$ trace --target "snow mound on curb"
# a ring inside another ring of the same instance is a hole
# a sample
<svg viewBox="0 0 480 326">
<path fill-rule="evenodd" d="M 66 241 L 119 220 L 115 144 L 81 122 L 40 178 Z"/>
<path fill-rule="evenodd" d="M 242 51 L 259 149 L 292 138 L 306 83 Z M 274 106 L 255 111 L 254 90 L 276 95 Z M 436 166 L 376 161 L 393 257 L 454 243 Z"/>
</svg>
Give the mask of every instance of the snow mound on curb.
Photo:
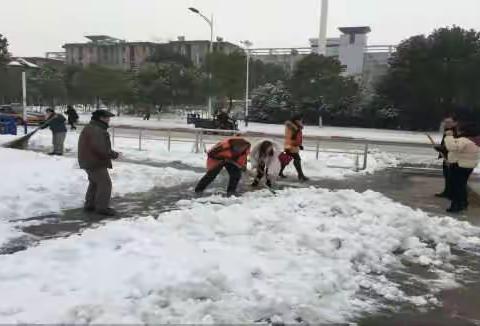
<svg viewBox="0 0 480 326">
<path fill-rule="evenodd" d="M 301 319 L 310 323 L 344 322 L 353 319 L 363 312 L 373 311 L 379 307 L 382 299 L 419 305 L 435 304 L 434 290 L 421 296 L 410 297 L 384 275 L 389 271 L 403 268 L 401 260 L 418 261 L 440 271 L 454 262 L 449 246 L 470 247 L 479 245 L 480 230 L 467 223 L 448 218 L 435 218 L 396 203 L 375 192 L 358 193 L 347 190 L 332 192 L 320 188 L 282 190 L 275 198 L 263 191 L 237 198 L 226 199 L 218 197 L 178 202 L 178 210 L 161 214 L 156 220 L 150 217 L 110 222 L 99 228 L 85 231 L 82 235 L 47 241 L 27 251 L 0 257 L 0 323 L 176 323 L 246 323 L 269 319 L 291 323 Z M 361 293 L 367 290 L 375 295 L 369 296 Z"/>
</svg>

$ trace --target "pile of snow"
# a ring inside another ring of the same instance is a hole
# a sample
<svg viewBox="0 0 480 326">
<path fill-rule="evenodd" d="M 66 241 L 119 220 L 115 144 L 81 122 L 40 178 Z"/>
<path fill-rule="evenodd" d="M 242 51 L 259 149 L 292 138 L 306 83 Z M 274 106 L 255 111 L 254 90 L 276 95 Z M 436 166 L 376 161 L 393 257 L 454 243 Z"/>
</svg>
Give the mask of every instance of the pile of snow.
<svg viewBox="0 0 480 326">
<path fill-rule="evenodd" d="M 344 153 L 340 154 L 324 152 L 320 152 L 318 160 L 316 158 L 316 154 L 312 152 L 301 152 L 303 171 L 309 177 L 327 179 L 342 179 L 351 176 L 372 173 L 390 167 L 397 166 L 399 161 L 396 156 L 388 153 L 373 150 L 368 154 L 367 167 L 365 170 L 355 171 L 357 156 L 355 153 Z M 285 174 L 291 176 L 296 176 L 297 174 L 292 162 L 285 170 Z M 359 168 L 363 168 L 363 154 L 358 157 Z"/>
<path fill-rule="evenodd" d="M 403 260 L 421 264 L 442 278 L 454 279 L 455 261 L 449 246 L 470 247 L 480 244 L 480 229 L 450 218 L 435 218 L 396 203 L 375 192 L 358 193 L 348 190 L 334 192 L 311 188 L 281 191 L 276 198 L 265 192 L 248 194 L 241 198 L 226 199 L 215 197 L 178 202 L 178 210 L 162 214 L 156 219 L 148 217 L 110 222 L 101 227 L 64 239 L 48 240 L 29 250 L 0 258 L 0 323 L 126 323 L 165 324 L 212 323 L 225 324 L 272 320 L 292 323 L 301 320 L 311 323 L 329 323 L 351 321 L 366 311 L 374 311 L 388 302 L 422 305 L 437 304 L 434 286 L 428 288 L 431 292 L 408 296 L 396 283 L 385 276 L 389 271 L 401 269 Z"/>
<path fill-rule="evenodd" d="M 0 196 L 0 224 L 13 219 L 18 219 L 40 215 L 53 212 L 58 212 L 63 209 L 81 207 L 88 182 L 85 172 L 79 168 L 76 159 L 63 157 L 52 157 L 44 154 L 10 149 L 0 148 L 0 165 L 3 171 L 1 179 Z M 192 182 L 199 178 L 199 174 L 189 171 L 181 171 L 170 168 L 160 168 L 124 163 L 114 163 L 114 169 L 110 171 L 113 183 L 113 195 L 117 196 L 131 193 L 147 191 L 155 187 L 169 187 L 188 182 Z M 3 229 L 8 233 L 9 227 L 4 225 Z"/>
</svg>

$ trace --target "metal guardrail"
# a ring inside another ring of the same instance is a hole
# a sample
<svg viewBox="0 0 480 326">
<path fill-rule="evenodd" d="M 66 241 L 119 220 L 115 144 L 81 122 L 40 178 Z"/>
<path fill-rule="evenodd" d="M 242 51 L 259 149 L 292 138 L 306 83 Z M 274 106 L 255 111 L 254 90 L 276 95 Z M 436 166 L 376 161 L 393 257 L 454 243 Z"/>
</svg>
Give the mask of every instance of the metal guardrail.
<svg viewBox="0 0 480 326">
<path fill-rule="evenodd" d="M 144 140 L 153 140 L 166 141 L 168 151 L 171 151 L 173 143 L 192 143 L 192 152 L 198 153 L 206 151 L 207 145 L 216 143 L 223 136 L 240 135 L 247 138 L 254 139 L 270 139 L 283 141 L 284 135 L 280 133 L 270 133 L 250 131 L 238 131 L 213 129 L 200 129 L 184 127 L 164 128 L 166 127 L 143 127 L 127 125 L 115 125 L 110 127 L 110 132 L 112 136 L 112 143 L 115 147 L 115 138 L 138 139 L 138 149 L 142 151 L 142 144 Z M 364 138 L 360 138 L 329 136 L 320 136 L 304 135 L 305 151 L 315 152 L 317 161 L 320 157 L 319 153 L 347 154 L 353 156 L 355 160 L 354 171 L 361 171 L 367 169 L 369 149 L 373 146 L 389 146 L 432 150 L 431 143 L 379 140 L 373 140 Z M 332 150 L 322 149 L 322 142 L 350 144 L 358 145 L 359 148 L 352 150 Z M 135 130 L 133 136 L 118 135 L 116 130 Z M 147 132 L 162 132 L 167 134 L 163 137 L 150 137 Z M 338 168 L 347 168 L 344 166 L 328 166 Z M 191 137 L 181 137 L 180 134 L 186 134 Z"/>
<path fill-rule="evenodd" d="M 205 151 L 207 146 L 215 143 L 224 136 L 239 135 L 252 139 L 261 139 L 266 138 L 276 140 L 283 142 L 283 134 L 246 131 L 248 132 L 225 130 L 198 129 L 188 128 L 136 127 L 128 125 L 116 125 L 111 128 L 113 143 L 115 143 L 115 138 L 131 138 L 138 139 L 138 149 L 142 151 L 142 142 L 145 140 L 159 140 L 167 142 L 168 151 L 171 151 L 172 143 L 192 143 L 192 152 L 199 153 Z M 306 151 L 314 152 L 317 160 L 320 158 L 320 153 L 346 154 L 354 156 L 355 161 L 355 170 L 360 171 L 367 169 L 369 149 L 371 145 L 416 148 L 421 148 L 431 150 L 431 145 L 427 143 L 407 142 L 372 140 L 361 138 L 339 137 L 315 136 L 306 135 L 304 138 L 305 148 Z M 351 150 L 328 150 L 323 148 L 322 143 L 333 143 L 337 142 L 340 143 L 358 145 L 359 148 Z M 115 130 L 134 130 L 132 136 L 119 135 Z M 147 132 L 164 132 L 166 135 L 162 137 L 152 137 Z M 345 166 L 330 166 L 333 167 L 345 168 Z M 187 137 L 180 135 L 185 134 L 190 135 Z"/>
</svg>

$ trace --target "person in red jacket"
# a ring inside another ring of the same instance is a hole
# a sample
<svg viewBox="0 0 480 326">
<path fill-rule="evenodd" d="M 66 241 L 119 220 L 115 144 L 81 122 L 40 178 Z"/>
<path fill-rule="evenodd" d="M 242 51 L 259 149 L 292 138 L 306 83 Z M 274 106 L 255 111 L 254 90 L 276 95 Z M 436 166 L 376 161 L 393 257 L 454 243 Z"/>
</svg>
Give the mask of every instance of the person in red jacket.
<svg viewBox="0 0 480 326">
<path fill-rule="evenodd" d="M 230 177 L 227 189 L 227 195 L 230 196 L 235 195 L 238 184 L 241 178 L 242 171 L 246 170 L 247 162 L 247 158 L 250 151 L 251 144 L 245 139 L 241 137 L 230 137 L 216 144 L 213 148 L 208 151 L 207 168 L 207 172 L 198 183 L 195 189 L 195 193 L 202 193 L 215 179 L 224 167 L 226 169 Z"/>
</svg>

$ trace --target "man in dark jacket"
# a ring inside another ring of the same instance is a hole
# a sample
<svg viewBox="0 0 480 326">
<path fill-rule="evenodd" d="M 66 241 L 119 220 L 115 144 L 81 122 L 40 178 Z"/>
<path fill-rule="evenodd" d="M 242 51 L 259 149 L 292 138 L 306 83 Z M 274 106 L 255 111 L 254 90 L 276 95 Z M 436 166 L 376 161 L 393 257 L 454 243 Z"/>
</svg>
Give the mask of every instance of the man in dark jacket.
<svg viewBox="0 0 480 326">
<path fill-rule="evenodd" d="M 71 127 L 71 130 L 76 130 L 76 128 L 75 123 L 78 121 L 79 117 L 76 111 L 73 107 L 74 106 L 69 105 L 67 108 L 67 110 L 65 113 L 67 114 L 68 118 L 68 123 Z"/>
<path fill-rule="evenodd" d="M 446 133 L 451 132 L 456 136 L 457 121 L 454 116 L 448 116 L 444 119 L 443 124 L 444 134 L 440 145 L 434 148 L 439 152 L 439 159 L 443 159 L 443 174 L 445 182 L 444 190 L 442 192 L 435 195 L 436 197 L 445 198 L 451 198 L 452 194 L 451 179 L 452 172 L 451 169 L 451 165 L 448 160 L 448 151 L 446 148 L 445 143 Z"/>
<path fill-rule="evenodd" d="M 66 118 L 61 114 L 57 114 L 53 109 L 49 108 L 46 111 L 46 121 L 41 127 L 41 129 L 46 129 L 48 126 L 52 132 L 52 136 L 53 150 L 49 155 L 59 155 L 59 156 L 63 155 L 64 148 L 64 144 L 67 130 L 65 124 Z"/>
<path fill-rule="evenodd" d="M 105 110 L 98 110 L 92 113 L 92 117 L 90 122 L 82 131 L 79 138 L 78 149 L 78 160 L 80 168 L 85 170 L 88 176 L 89 184 L 85 199 L 84 209 L 87 211 L 94 211 L 101 215 L 114 216 L 116 212 L 110 206 L 112 187 L 112 183 L 107 169 L 112 169 L 112 160 L 119 158 L 119 153 L 112 150 L 110 138 L 108 131 L 110 118 L 115 115 Z"/>
</svg>

